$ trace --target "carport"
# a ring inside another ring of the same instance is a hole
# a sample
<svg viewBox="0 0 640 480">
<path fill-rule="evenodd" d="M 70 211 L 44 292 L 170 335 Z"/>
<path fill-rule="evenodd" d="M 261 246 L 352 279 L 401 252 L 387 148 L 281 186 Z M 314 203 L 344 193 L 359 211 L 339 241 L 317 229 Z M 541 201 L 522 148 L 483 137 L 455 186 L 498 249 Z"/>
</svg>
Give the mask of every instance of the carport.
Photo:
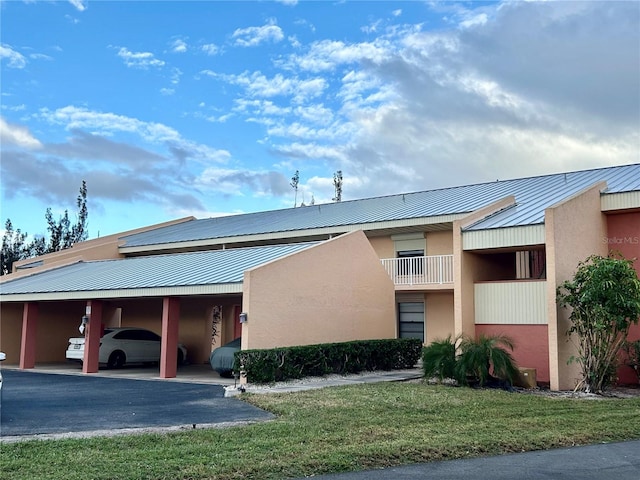
<svg viewBox="0 0 640 480">
<path fill-rule="evenodd" d="M 162 338 L 160 368 L 160 378 L 174 378 L 177 373 L 177 343 L 186 343 L 191 363 L 206 363 L 213 344 L 219 345 L 234 338 L 240 332 L 236 324 L 242 303 L 244 271 L 313 246 L 313 243 L 296 244 L 172 254 L 99 261 L 81 261 L 3 282 L 0 286 L 2 325 L 1 349 L 7 353 L 8 363 L 17 363 L 21 369 L 33 369 L 38 362 L 63 362 L 68 338 L 76 335 L 83 316 L 87 319 L 83 373 L 95 373 L 99 370 L 98 357 L 101 331 L 106 326 L 137 326 L 156 331 Z"/>
<path fill-rule="evenodd" d="M 69 337 L 77 337 L 83 315 L 88 319 L 83 364 L 83 373 L 97 373 L 101 331 L 103 327 L 139 327 L 154 331 L 162 337 L 160 368 L 161 379 L 177 376 L 176 363 L 177 342 L 184 344 L 188 349 L 187 359 L 194 364 L 207 364 L 212 349 L 241 336 L 243 350 L 369 339 L 394 338 L 397 334 L 394 285 L 363 231 L 359 230 L 318 242 L 246 247 L 91 261 L 78 261 L 0 282 L 0 304 L 2 319 L 0 347 L 7 355 L 7 364 L 18 364 L 21 369 L 32 369 L 37 364 L 64 361 Z M 246 322 L 238 325 L 241 316 Z"/>
</svg>

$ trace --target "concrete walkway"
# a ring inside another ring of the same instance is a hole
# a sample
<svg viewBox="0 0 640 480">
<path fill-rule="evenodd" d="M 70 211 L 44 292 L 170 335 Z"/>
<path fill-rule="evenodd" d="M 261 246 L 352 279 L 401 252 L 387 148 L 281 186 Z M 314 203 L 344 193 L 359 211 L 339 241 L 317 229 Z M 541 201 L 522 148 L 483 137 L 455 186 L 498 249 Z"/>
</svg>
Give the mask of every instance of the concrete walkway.
<svg viewBox="0 0 640 480">
<path fill-rule="evenodd" d="M 129 366 L 119 369 L 101 369 L 95 374 L 83 374 L 80 366 L 73 363 L 38 364 L 34 369 L 23 370 L 27 372 L 69 375 L 83 375 L 94 377 L 146 380 L 214 385 L 221 385 L 226 388 L 228 397 L 242 393 L 239 382 L 232 378 L 220 377 L 208 364 L 192 365 L 184 365 L 179 367 L 175 378 L 165 379 L 160 378 L 158 366 L 149 367 Z M 311 377 L 299 380 L 294 380 L 265 385 L 248 384 L 243 387 L 245 391 L 253 393 L 278 393 L 291 392 L 335 386 L 365 383 L 375 383 L 385 381 L 403 381 L 421 378 L 423 372 L 418 368 L 404 370 L 373 372 L 365 372 L 358 374 L 341 376 L 337 375 L 330 375 L 323 377 Z M 2 365 L 3 370 L 18 370 L 16 365 Z"/>
</svg>

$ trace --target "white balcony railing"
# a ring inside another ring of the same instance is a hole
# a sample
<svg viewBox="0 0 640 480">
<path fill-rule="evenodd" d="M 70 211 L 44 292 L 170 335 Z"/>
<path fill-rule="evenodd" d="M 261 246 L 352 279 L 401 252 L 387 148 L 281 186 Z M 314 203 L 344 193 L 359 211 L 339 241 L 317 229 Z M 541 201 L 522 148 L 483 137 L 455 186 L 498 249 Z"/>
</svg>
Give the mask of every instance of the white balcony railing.
<svg viewBox="0 0 640 480">
<path fill-rule="evenodd" d="M 421 285 L 453 283 L 454 276 L 453 271 L 453 255 L 438 255 L 436 256 L 424 256 L 404 258 L 398 258 L 380 259 L 383 265 L 393 281 L 395 285 Z"/>
</svg>

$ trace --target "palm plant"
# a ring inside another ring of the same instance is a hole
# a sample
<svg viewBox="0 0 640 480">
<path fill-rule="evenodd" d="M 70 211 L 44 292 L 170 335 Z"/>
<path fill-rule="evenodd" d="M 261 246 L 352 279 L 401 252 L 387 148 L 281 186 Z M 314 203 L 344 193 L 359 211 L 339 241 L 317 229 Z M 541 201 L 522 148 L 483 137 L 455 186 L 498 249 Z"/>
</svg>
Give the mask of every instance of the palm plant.
<svg viewBox="0 0 640 480">
<path fill-rule="evenodd" d="M 513 350 L 514 346 L 512 341 L 508 337 L 500 335 L 493 335 L 487 336 L 482 334 L 476 339 L 466 337 L 462 339 L 460 345 L 460 354 L 457 360 L 455 370 L 455 378 L 462 384 L 472 383 L 483 386 L 496 378 L 511 383 L 518 373 L 514 359 L 507 349 Z"/>
<path fill-rule="evenodd" d="M 433 342 L 428 346 L 424 348 L 422 357 L 423 363 L 423 369 L 425 377 L 430 378 L 436 377 L 441 381 L 447 378 L 455 378 L 456 356 L 456 342 L 452 341 L 451 336 L 443 340 L 437 340 Z"/>
</svg>

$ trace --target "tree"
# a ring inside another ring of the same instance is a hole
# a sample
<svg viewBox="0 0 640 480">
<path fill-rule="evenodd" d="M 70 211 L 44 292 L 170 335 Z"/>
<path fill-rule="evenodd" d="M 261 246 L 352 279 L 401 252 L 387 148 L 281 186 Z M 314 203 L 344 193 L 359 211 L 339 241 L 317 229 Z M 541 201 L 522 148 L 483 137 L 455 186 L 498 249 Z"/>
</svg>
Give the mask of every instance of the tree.
<svg viewBox="0 0 640 480">
<path fill-rule="evenodd" d="M 291 179 L 290 185 L 293 187 L 295 193 L 294 202 L 294 209 L 297 205 L 297 197 L 299 181 L 299 172 L 297 169 L 294 175 Z"/>
<path fill-rule="evenodd" d="M 572 309 L 569 318 L 571 325 L 567 334 L 575 334 L 577 353 L 570 361 L 575 361 L 580 365 L 582 378 L 576 387 L 587 392 L 601 393 L 613 382 L 618 364 L 618 355 L 626 339 L 630 326 L 638 323 L 640 316 L 640 281 L 631 261 L 621 257 L 593 255 L 578 264 L 578 268 L 572 280 L 565 281 L 558 287 L 557 298 L 559 306 Z"/>
<path fill-rule="evenodd" d="M 0 275 L 5 275 L 11 272 L 12 270 L 13 263 L 24 258 L 28 258 L 29 246 L 26 242 L 27 235 L 26 233 L 22 233 L 20 229 L 14 230 L 11 220 L 7 218 L 5 225 L 5 231 L 2 240 L 2 249 L 0 253 L 1 268 Z"/>
<path fill-rule="evenodd" d="M 14 230 L 11 220 L 7 219 L 5 226 L 5 232 L 2 239 L 1 268 L 0 275 L 11 273 L 14 262 L 28 258 L 69 248 L 76 243 L 86 240 L 88 236 L 87 224 L 88 212 L 86 201 L 87 193 L 86 181 L 83 181 L 76 201 L 76 205 L 78 209 L 77 220 L 72 226 L 66 209 L 63 216 L 56 221 L 53 217 L 51 208 L 47 208 L 45 217 L 49 234 L 48 242 L 44 236 L 39 236 L 27 243 L 28 234 L 18 229 Z"/>
<path fill-rule="evenodd" d="M 333 182 L 335 190 L 335 195 L 332 201 L 339 202 L 341 201 L 342 193 L 342 187 L 343 181 L 342 172 L 343 171 L 339 170 L 333 174 Z"/>
<path fill-rule="evenodd" d="M 76 205 L 78 209 L 78 220 L 72 227 L 70 222 L 67 209 L 62 216 L 57 222 L 53 219 L 51 208 L 47 208 L 45 216 L 48 225 L 47 229 L 50 235 L 49 239 L 49 243 L 44 252 L 49 253 L 66 249 L 71 247 L 76 243 L 86 240 L 88 233 L 86 227 L 88 212 L 86 204 L 86 197 L 87 193 L 86 182 L 83 181 L 76 201 Z"/>
</svg>

